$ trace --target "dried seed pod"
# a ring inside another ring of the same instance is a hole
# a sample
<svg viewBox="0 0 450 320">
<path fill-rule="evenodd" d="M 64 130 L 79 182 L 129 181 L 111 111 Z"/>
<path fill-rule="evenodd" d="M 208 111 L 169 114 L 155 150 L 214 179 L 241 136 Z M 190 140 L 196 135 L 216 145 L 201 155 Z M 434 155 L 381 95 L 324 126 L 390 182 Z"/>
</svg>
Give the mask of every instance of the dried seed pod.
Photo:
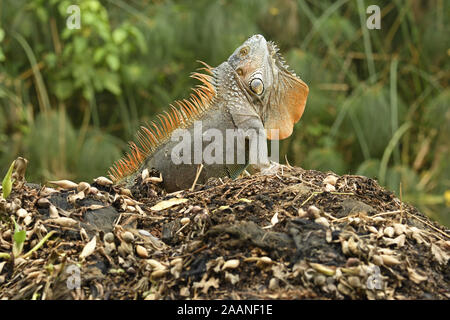
<svg viewBox="0 0 450 320">
<path fill-rule="evenodd" d="M 59 192 L 55 189 L 50 187 L 45 187 L 40 191 L 40 195 L 45 197 L 57 192 Z"/>
<path fill-rule="evenodd" d="M 309 263 L 311 267 L 315 269 L 317 271 L 328 276 L 332 276 L 333 275 L 336 273 L 336 267 L 332 266 L 327 266 L 322 264 L 316 263 Z"/>
<path fill-rule="evenodd" d="M 138 255 L 140 257 L 145 259 L 149 257 L 149 255 L 147 249 L 140 245 L 137 245 L 136 248 L 136 252 Z"/>
<path fill-rule="evenodd" d="M 185 225 L 189 223 L 190 222 L 190 218 L 185 217 L 181 219 L 180 222 L 182 225 Z"/>
<path fill-rule="evenodd" d="M 2 236 L 5 240 L 9 240 L 11 239 L 12 231 L 9 229 L 8 228 L 5 232 L 4 231 Z"/>
<path fill-rule="evenodd" d="M 90 187 L 89 183 L 85 182 L 80 182 L 77 186 L 77 192 L 81 192 L 88 193 L 88 190 Z"/>
<path fill-rule="evenodd" d="M 343 294 L 349 296 L 351 295 L 351 289 L 347 287 L 347 286 L 342 283 L 339 283 L 337 286 L 338 291 Z"/>
<path fill-rule="evenodd" d="M 300 208 L 299 207 L 297 214 L 300 218 L 305 218 L 309 215 L 308 214 L 304 209 Z"/>
<path fill-rule="evenodd" d="M 114 243 L 105 243 L 105 252 L 109 255 L 111 255 L 116 249 L 116 247 Z"/>
<path fill-rule="evenodd" d="M 126 231 L 121 234 L 122 239 L 127 243 L 132 243 L 134 240 L 134 236 L 131 232 L 127 231 Z"/>
<path fill-rule="evenodd" d="M 66 189 L 73 189 L 77 188 L 78 184 L 69 180 L 58 180 L 54 181 L 49 181 L 49 183 L 54 184 L 61 188 Z"/>
<path fill-rule="evenodd" d="M 183 258 L 177 258 L 173 259 L 171 262 L 170 260 L 170 265 L 173 266 L 177 265 L 182 264 Z"/>
<path fill-rule="evenodd" d="M 112 243 L 114 242 L 114 238 L 115 238 L 113 233 L 111 232 L 109 232 L 105 234 L 103 239 L 105 243 L 106 242 L 108 243 Z"/>
<path fill-rule="evenodd" d="M 323 286 L 326 282 L 326 277 L 324 275 L 320 274 L 314 277 L 314 284 L 318 286 Z"/>
<path fill-rule="evenodd" d="M 308 207 L 307 212 L 310 216 L 316 218 L 316 219 L 320 217 L 320 208 L 319 210 L 316 206 L 312 205 Z"/>
<path fill-rule="evenodd" d="M 152 280 L 156 280 L 164 276 L 168 271 L 169 270 L 156 270 L 152 272 L 150 278 Z"/>
<path fill-rule="evenodd" d="M 133 250 L 132 245 L 126 242 L 121 242 L 121 243 L 117 249 L 119 253 L 122 257 L 126 257 L 130 254 L 131 254 Z"/>
<path fill-rule="evenodd" d="M 81 200 L 85 198 L 85 193 L 82 191 L 75 194 L 69 195 L 67 198 L 68 202 L 74 204 L 75 204 L 77 200 Z"/>
<path fill-rule="evenodd" d="M 329 175 L 323 180 L 323 184 L 328 184 L 334 186 L 335 186 L 336 183 L 338 179 L 339 178 L 333 175 Z"/>
<path fill-rule="evenodd" d="M 236 259 L 232 259 L 225 262 L 222 267 L 222 270 L 230 269 L 234 269 L 238 267 L 240 264 L 240 260 Z"/>
<path fill-rule="evenodd" d="M 378 230 L 374 227 L 372 226 L 368 226 L 367 229 L 371 232 L 375 234 L 378 234 Z"/>
<path fill-rule="evenodd" d="M 348 242 L 348 247 L 351 253 L 355 255 L 357 255 L 359 252 L 357 241 L 354 240 L 354 237 L 351 237 Z"/>
<path fill-rule="evenodd" d="M 129 197 L 133 197 L 132 193 L 129 189 L 125 188 L 121 188 L 120 190 L 120 194 L 125 195 Z"/>
<path fill-rule="evenodd" d="M 58 218 L 59 218 L 59 214 L 57 209 L 52 203 L 49 207 L 49 217 L 53 219 Z"/>
<path fill-rule="evenodd" d="M 165 265 L 158 261 L 154 259 L 147 259 L 146 262 L 150 265 L 153 270 L 165 270 L 168 268 Z"/>
<path fill-rule="evenodd" d="M 417 284 L 419 284 L 419 283 L 427 280 L 427 275 L 421 275 L 418 273 L 413 269 L 408 267 L 407 269 L 409 277 L 410 280 Z"/>
<path fill-rule="evenodd" d="M 148 183 L 150 182 L 154 184 L 157 184 L 162 182 L 163 180 L 162 176 L 160 173 L 160 177 L 149 177 L 143 181 L 145 182 L 143 183 Z"/>
<path fill-rule="evenodd" d="M 279 289 L 279 282 L 278 278 L 273 277 L 273 278 L 270 279 L 268 287 L 271 290 L 275 290 Z"/>
<path fill-rule="evenodd" d="M 394 228 L 389 226 L 390 227 L 387 227 L 385 228 L 383 233 L 385 233 L 383 234 L 391 238 L 394 236 L 395 232 Z"/>
<path fill-rule="evenodd" d="M 16 211 L 16 215 L 20 218 L 25 218 L 28 214 L 28 213 L 25 209 L 21 208 L 20 208 Z"/>
<path fill-rule="evenodd" d="M 142 171 L 141 176 L 142 181 L 145 181 L 149 176 L 149 172 L 147 168 L 146 168 Z"/>
<path fill-rule="evenodd" d="M 99 193 L 99 190 L 95 187 L 90 187 L 89 190 L 88 194 L 89 192 L 89 194 L 93 194 L 95 195 Z"/>
<path fill-rule="evenodd" d="M 58 218 L 51 218 L 44 221 L 47 223 L 53 223 L 60 226 L 65 227 L 74 227 L 78 225 L 78 221 L 75 220 L 71 218 L 65 217 L 60 217 Z"/>
<path fill-rule="evenodd" d="M 24 222 L 27 227 L 32 221 L 32 217 L 31 215 L 27 215 L 24 219 Z"/>
<path fill-rule="evenodd" d="M 405 233 L 406 231 L 406 226 L 404 224 L 396 223 L 394 225 L 393 223 L 394 230 L 396 235 L 400 235 Z"/>
<path fill-rule="evenodd" d="M 328 228 L 330 227 L 330 223 L 328 221 L 325 217 L 320 217 L 316 219 L 315 218 L 315 223 L 322 225 Z"/>
<path fill-rule="evenodd" d="M 397 265 L 401 263 L 396 257 L 389 255 L 381 255 L 382 260 L 384 265 L 388 266 L 392 266 Z"/>
<path fill-rule="evenodd" d="M 326 184 L 324 188 L 325 191 L 328 192 L 335 192 L 336 190 L 335 186 L 330 184 Z"/>
<path fill-rule="evenodd" d="M 105 177 L 101 176 L 93 180 L 93 181 L 99 185 L 104 186 L 110 186 L 114 183 L 109 179 Z"/>
<path fill-rule="evenodd" d="M 361 282 L 359 277 L 355 276 L 350 276 L 347 280 L 351 287 L 352 286 L 354 288 L 359 288 L 361 286 Z"/>
<path fill-rule="evenodd" d="M 341 249 L 344 254 L 345 255 L 349 255 L 350 253 L 349 247 L 348 245 L 348 241 L 345 241 L 345 240 L 341 242 Z"/>
<path fill-rule="evenodd" d="M 38 199 L 37 203 L 37 207 L 42 208 L 49 208 L 49 207 L 51 203 L 48 198 L 41 198 L 39 199 Z"/>
</svg>

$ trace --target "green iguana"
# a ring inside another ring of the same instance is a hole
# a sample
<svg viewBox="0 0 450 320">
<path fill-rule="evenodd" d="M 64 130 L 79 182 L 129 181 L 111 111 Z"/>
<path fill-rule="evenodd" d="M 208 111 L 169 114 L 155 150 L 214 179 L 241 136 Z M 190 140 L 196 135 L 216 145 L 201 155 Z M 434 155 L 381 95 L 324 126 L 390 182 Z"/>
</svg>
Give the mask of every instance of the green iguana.
<svg viewBox="0 0 450 320">
<path fill-rule="evenodd" d="M 152 123 L 138 131 L 138 145 L 130 141 L 130 152 L 111 167 L 109 173 L 115 183 L 125 182 L 128 187 L 133 184 L 137 175 L 141 173 L 145 168 L 158 170 L 162 175 L 164 189 L 171 192 L 191 187 L 196 177 L 198 183 L 204 183 L 209 177 L 238 177 L 248 165 L 251 156 L 248 132 L 257 132 L 257 138 L 265 140 L 262 153 L 253 164 L 260 168 L 271 167 L 267 155 L 267 139 L 283 139 L 289 137 L 293 130 L 293 126 L 303 114 L 308 94 L 308 86 L 289 69 L 274 42 L 267 42 L 262 35 L 254 35 L 237 48 L 227 61 L 214 68 L 203 62 L 205 73 L 193 73 L 192 77 L 200 80 L 202 84 L 193 89 L 190 99 L 175 102 L 171 107 L 171 111 L 159 116 L 160 123 Z M 244 144 L 221 141 L 214 151 L 208 150 L 216 161 L 212 163 L 198 156 L 197 152 L 205 152 L 208 147 L 202 142 L 219 139 L 220 133 L 224 138 L 230 129 L 240 132 L 233 138 L 233 142 L 243 135 L 246 139 Z M 196 132 L 198 123 L 202 124 L 200 135 Z M 204 164 L 199 172 L 199 163 Z M 211 135 L 211 130 L 215 130 L 215 135 Z M 183 140 L 180 144 L 180 136 Z"/>
</svg>

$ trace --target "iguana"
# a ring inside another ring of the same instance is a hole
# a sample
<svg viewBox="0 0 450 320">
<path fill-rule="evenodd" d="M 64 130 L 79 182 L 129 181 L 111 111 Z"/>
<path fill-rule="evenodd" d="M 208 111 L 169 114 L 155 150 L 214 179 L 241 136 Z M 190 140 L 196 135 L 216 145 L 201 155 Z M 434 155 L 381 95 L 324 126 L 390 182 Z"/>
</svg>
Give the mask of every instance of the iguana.
<svg viewBox="0 0 450 320">
<path fill-rule="evenodd" d="M 138 144 L 130 142 L 130 152 L 110 168 L 109 174 L 115 183 L 125 182 L 127 186 L 133 185 L 136 177 L 146 168 L 158 170 L 162 175 L 164 189 L 171 192 L 191 187 L 195 179 L 201 184 L 211 177 L 238 177 L 249 164 L 249 139 L 243 144 L 238 143 L 229 145 L 224 141 L 212 154 L 220 159 L 214 163 L 202 160 L 194 163 L 197 151 L 204 152 L 207 147 L 200 141 L 200 150 L 198 150 L 199 140 L 213 140 L 207 131 L 213 129 L 225 137 L 227 130 L 239 130 L 241 135 L 251 131 L 257 132 L 258 138 L 263 138 L 265 145 L 263 149 L 267 149 L 267 139 L 283 139 L 289 137 L 293 130 L 293 126 L 303 114 L 308 94 L 308 86 L 293 72 L 289 70 L 277 47 L 273 42 L 269 42 L 261 35 L 254 35 L 244 42 L 225 62 L 214 68 L 202 62 L 204 73 L 195 72 L 191 76 L 203 83 L 195 88 L 189 99 L 178 101 L 171 105 L 171 111 L 159 116 L 160 122 L 142 126 L 137 135 Z M 262 150 L 262 156 L 257 159 L 256 167 L 266 168 L 269 164 L 266 150 Z M 194 137 L 180 146 L 180 133 L 183 129 L 187 137 Z M 195 128 L 197 123 L 201 123 L 201 135 L 195 137 Z M 233 154 L 233 162 L 225 157 Z M 174 151 L 180 149 L 184 150 L 177 155 Z M 237 159 L 244 154 L 244 162 Z M 191 160 L 181 163 L 182 158 Z M 198 171 L 200 161 L 202 164 L 201 171 Z"/>
</svg>

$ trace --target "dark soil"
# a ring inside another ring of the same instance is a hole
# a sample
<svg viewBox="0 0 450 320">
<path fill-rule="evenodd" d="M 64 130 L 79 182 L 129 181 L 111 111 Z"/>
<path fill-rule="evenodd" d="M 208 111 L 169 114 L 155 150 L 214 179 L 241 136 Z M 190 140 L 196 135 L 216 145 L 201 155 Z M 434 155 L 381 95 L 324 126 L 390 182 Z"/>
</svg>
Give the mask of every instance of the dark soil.
<svg viewBox="0 0 450 320">
<path fill-rule="evenodd" d="M 48 188 L 17 182 L 11 195 L 0 203 L 0 253 L 9 254 L 0 259 L 0 299 L 314 299 L 450 299 L 450 231 L 430 220 L 411 206 L 401 202 L 394 194 L 380 187 L 376 181 L 360 176 L 344 176 L 283 166 L 277 175 L 256 175 L 235 180 L 212 179 L 205 185 L 197 185 L 194 190 L 167 194 L 158 187 L 157 178 L 139 179 L 132 191 L 100 181 L 83 190 L 83 186 L 61 189 L 55 192 Z M 14 227 L 10 216 L 14 216 L 20 228 L 28 231 L 22 252 L 14 258 L 12 251 Z M 50 219 L 50 202 L 57 210 Z M 27 253 L 37 245 L 33 253 Z"/>
</svg>

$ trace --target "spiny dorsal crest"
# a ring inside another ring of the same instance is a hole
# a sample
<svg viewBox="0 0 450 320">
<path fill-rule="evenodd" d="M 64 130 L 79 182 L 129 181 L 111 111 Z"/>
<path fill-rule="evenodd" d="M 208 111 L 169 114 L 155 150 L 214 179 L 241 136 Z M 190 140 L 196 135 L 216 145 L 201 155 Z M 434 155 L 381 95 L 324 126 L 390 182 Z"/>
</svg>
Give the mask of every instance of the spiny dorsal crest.
<svg viewBox="0 0 450 320">
<path fill-rule="evenodd" d="M 139 146 L 132 142 L 129 143 L 130 151 L 121 159 L 115 162 L 109 170 L 109 175 L 114 182 L 119 181 L 125 177 L 137 171 L 142 163 L 162 144 L 169 139 L 171 134 L 175 129 L 186 127 L 203 114 L 212 104 L 212 100 L 216 94 L 214 86 L 212 67 L 202 61 L 198 61 L 206 67 L 198 69 L 205 71 L 210 74 L 195 72 L 191 74 L 192 78 L 199 80 L 202 84 L 196 86 L 188 99 L 179 100 L 170 105 L 171 109 L 169 112 L 165 111 L 164 114 L 156 115 L 160 122 L 152 122 L 141 127 L 137 134 L 137 138 Z"/>
</svg>

